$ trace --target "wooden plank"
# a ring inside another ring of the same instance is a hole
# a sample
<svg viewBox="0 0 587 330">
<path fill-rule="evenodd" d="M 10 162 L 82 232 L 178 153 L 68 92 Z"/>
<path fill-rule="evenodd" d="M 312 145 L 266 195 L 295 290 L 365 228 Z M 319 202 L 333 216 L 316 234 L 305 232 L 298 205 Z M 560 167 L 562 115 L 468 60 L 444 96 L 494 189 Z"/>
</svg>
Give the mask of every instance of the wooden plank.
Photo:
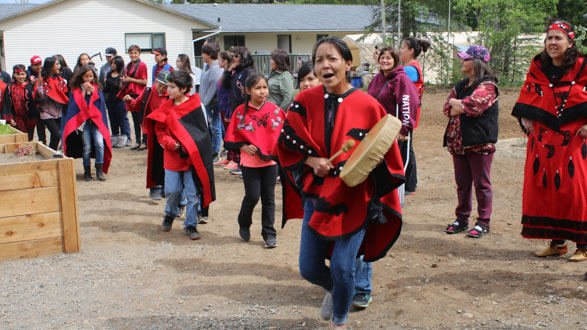
<svg viewBox="0 0 587 330">
<path fill-rule="evenodd" d="M 24 173 L 1 176 L 0 183 L 0 191 L 16 190 L 46 187 L 53 187 L 57 185 L 57 178 L 56 171 L 43 170 L 43 171 Z"/>
<path fill-rule="evenodd" d="M 58 160 L 45 161 L 40 161 L 20 163 L 0 164 L 0 183 L 4 178 L 1 176 L 8 176 L 16 174 L 28 173 L 33 172 L 45 170 L 50 170 L 57 171 L 57 164 Z"/>
<path fill-rule="evenodd" d="M 61 202 L 63 232 L 64 252 L 67 253 L 79 252 L 81 243 L 79 235 L 80 231 L 78 210 L 74 160 L 70 158 L 68 159 L 64 159 L 59 162 L 59 183 Z"/>
<path fill-rule="evenodd" d="M 54 212 L 50 213 L 45 213 L 21 216 L 0 218 L 0 244 L 3 243 L 23 241 L 62 236 L 61 217 L 61 212 Z"/>
<path fill-rule="evenodd" d="M 27 241 L 15 242 L 0 244 L 0 260 L 20 258 L 34 258 L 42 255 L 53 254 L 62 252 L 63 246 L 61 237 L 50 237 L 52 238 L 47 238 Z"/>
<path fill-rule="evenodd" d="M 15 132 L 15 134 L 6 134 L 0 135 L 0 144 L 17 143 L 23 142 L 27 142 L 28 140 L 28 135 L 14 128 L 12 128 Z"/>
<path fill-rule="evenodd" d="M 58 153 L 54 150 L 43 144 L 44 143 L 35 142 L 37 151 L 44 157 L 47 159 L 51 159 L 54 157 L 52 156 Z"/>
<path fill-rule="evenodd" d="M 10 207 L 2 207 L 2 215 L 7 217 L 12 216 L 52 212 L 60 211 L 59 190 L 57 187 L 50 187 L 48 188 L 41 188 L 18 190 L 4 191 L 0 192 L 0 201 L 2 201 L 2 205 L 6 205 Z"/>
</svg>

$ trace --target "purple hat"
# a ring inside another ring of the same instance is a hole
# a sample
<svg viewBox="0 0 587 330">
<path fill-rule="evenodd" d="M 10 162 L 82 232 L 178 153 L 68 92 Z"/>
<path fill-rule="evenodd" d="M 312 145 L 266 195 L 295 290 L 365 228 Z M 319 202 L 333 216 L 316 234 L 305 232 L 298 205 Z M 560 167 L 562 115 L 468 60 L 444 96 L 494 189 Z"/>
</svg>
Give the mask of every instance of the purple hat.
<svg viewBox="0 0 587 330">
<path fill-rule="evenodd" d="M 485 62 L 487 62 L 490 60 L 490 56 L 489 52 L 485 47 L 476 45 L 473 45 L 469 47 L 465 53 L 458 53 L 458 56 L 463 59 L 466 60 L 470 59 L 475 58 L 479 59 Z"/>
</svg>

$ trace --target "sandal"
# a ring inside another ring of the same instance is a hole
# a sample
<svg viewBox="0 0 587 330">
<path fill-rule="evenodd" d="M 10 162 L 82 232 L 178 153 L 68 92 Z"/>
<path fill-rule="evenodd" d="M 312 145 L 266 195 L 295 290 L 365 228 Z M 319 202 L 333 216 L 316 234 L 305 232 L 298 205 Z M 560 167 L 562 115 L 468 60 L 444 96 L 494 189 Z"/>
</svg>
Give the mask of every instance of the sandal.
<svg viewBox="0 0 587 330">
<path fill-rule="evenodd" d="M 480 238 L 484 236 L 485 234 L 489 233 L 489 227 L 479 223 L 476 223 L 474 227 L 467 233 L 468 236 L 474 238 Z"/>
<path fill-rule="evenodd" d="M 453 222 L 453 224 L 449 224 L 445 230 L 445 233 L 450 234 L 455 234 L 463 231 L 469 228 L 467 223 L 461 220 L 458 219 Z"/>
</svg>

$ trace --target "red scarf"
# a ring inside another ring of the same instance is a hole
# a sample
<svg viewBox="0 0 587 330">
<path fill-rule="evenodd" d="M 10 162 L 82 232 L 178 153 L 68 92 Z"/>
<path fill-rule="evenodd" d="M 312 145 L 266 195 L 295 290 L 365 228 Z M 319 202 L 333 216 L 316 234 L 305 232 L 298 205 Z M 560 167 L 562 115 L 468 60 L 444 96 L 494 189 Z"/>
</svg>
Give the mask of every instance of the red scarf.
<svg viewBox="0 0 587 330">
<path fill-rule="evenodd" d="M 273 152 L 275 146 L 282 127 L 285 121 L 285 112 L 276 105 L 270 102 L 266 102 L 258 109 L 250 105 L 247 107 L 243 104 L 237 107 L 233 113 L 230 123 L 227 129 L 225 140 L 229 147 L 233 143 L 233 148 L 242 146 L 243 143 L 255 145 L 258 149 L 257 155 L 263 160 L 267 161 L 271 159 L 271 156 L 276 156 Z"/>
<path fill-rule="evenodd" d="M 48 78 L 43 80 L 43 90 L 46 96 L 50 97 L 52 99 L 56 102 L 62 104 L 68 104 L 69 99 L 67 95 L 68 90 L 66 81 L 62 77 L 58 76 L 51 76 Z"/>
</svg>

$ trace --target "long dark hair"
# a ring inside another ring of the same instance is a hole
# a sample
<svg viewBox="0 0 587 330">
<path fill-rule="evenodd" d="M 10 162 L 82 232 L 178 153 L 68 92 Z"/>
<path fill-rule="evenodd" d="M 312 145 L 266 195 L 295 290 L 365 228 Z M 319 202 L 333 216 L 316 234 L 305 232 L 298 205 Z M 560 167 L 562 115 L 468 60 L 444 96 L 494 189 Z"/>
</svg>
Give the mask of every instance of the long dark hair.
<svg viewBox="0 0 587 330">
<path fill-rule="evenodd" d="M 271 58 L 275 63 L 278 69 L 277 71 L 279 71 L 283 72 L 287 71 L 291 73 L 290 61 L 288 53 L 285 50 L 281 49 L 277 49 L 271 52 Z"/>
<path fill-rule="evenodd" d="M 61 65 L 61 68 L 62 72 L 65 68 L 69 68 L 67 64 L 63 55 L 59 54 L 55 55 L 55 56 L 59 61 Z"/>
<path fill-rule="evenodd" d="M 312 62 L 315 66 L 316 58 L 316 51 L 319 46 L 324 43 L 328 43 L 334 46 L 338 51 L 345 62 L 352 62 L 353 59 L 352 54 L 348 46 L 345 41 L 337 37 L 330 36 L 322 38 L 316 42 L 313 48 L 312 55 Z M 350 82 L 350 71 L 346 71 L 346 78 L 347 82 Z"/>
<path fill-rule="evenodd" d="M 74 71 L 76 71 L 82 66 L 81 61 L 82 56 L 86 55 L 91 62 L 91 58 L 89 54 L 87 53 L 82 53 L 78 56 L 77 60 L 76 65 L 74 69 Z"/>
<path fill-rule="evenodd" d="M 245 87 L 250 90 L 252 88 L 261 80 L 263 79 L 268 84 L 267 78 L 263 75 L 256 71 L 249 74 L 245 82 Z M 251 99 L 249 94 L 245 92 L 245 115 L 248 109 L 248 104 Z"/>
<path fill-rule="evenodd" d="M 18 69 L 26 73 L 27 75 L 26 79 L 25 77 L 25 82 L 26 82 L 28 77 L 28 73 L 27 73 L 25 65 L 21 64 L 17 64 L 13 66 L 13 70 L 12 79 L 14 84 L 16 84 L 16 79 L 15 81 L 14 75 Z"/>
<path fill-rule="evenodd" d="M 417 39 L 411 37 L 404 39 L 404 41 L 409 49 L 413 49 L 414 51 L 414 58 L 417 58 L 421 53 L 422 52 L 426 52 L 430 46 L 430 42 L 427 41 L 422 39 Z"/>
<path fill-rule="evenodd" d="M 181 63 L 182 63 L 182 68 L 180 69 L 189 73 L 193 73 L 191 67 L 189 56 L 185 54 L 179 54 L 178 57 Z"/>
<path fill-rule="evenodd" d="M 385 52 L 389 52 L 392 57 L 394 61 L 394 63 L 392 69 L 395 69 L 400 63 L 399 53 L 394 47 L 390 46 L 383 46 L 380 50 L 378 58 L 378 62 Z"/>
<path fill-rule="evenodd" d="M 583 55 L 576 45 L 576 41 L 567 36 L 569 42 L 573 42 L 573 45 L 568 48 L 565 54 L 562 66 L 561 65 L 563 75 L 567 73 L 575 64 L 577 60 L 577 58 Z M 550 67 L 554 66 L 552 59 L 548 54 L 546 50 L 546 45 L 547 39 L 544 40 L 545 48 L 539 55 L 542 65 L 542 71 Z M 556 20 L 550 24 L 560 23 L 565 24 L 573 30 L 572 26 L 569 22 L 562 20 Z M 545 32 L 548 33 L 548 26 Z"/>
<path fill-rule="evenodd" d="M 116 67 L 116 72 L 120 74 L 123 74 L 125 67 L 124 59 L 120 56 L 119 57 L 118 55 L 113 57 L 112 62 Z"/>
<path fill-rule="evenodd" d="M 485 80 L 491 80 L 497 83 L 497 78 L 492 69 L 490 68 L 489 63 L 477 58 L 473 58 L 466 61 L 472 61 L 473 65 L 474 73 L 474 79 L 469 83 L 473 86 Z"/>
<path fill-rule="evenodd" d="M 98 77 L 93 67 L 87 64 L 79 67 L 75 72 L 69 83 L 69 87 L 72 92 L 75 89 L 79 89 L 83 82 L 83 77 L 86 72 L 90 71 L 93 73 L 94 77 L 92 81 L 93 83 L 97 85 L 100 90 L 101 86 L 98 80 Z"/>
<path fill-rule="evenodd" d="M 52 74 L 52 70 L 54 66 L 58 61 L 59 60 L 55 57 L 51 56 L 52 57 L 46 57 L 44 61 L 43 66 L 41 73 L 41 75 L 44 79 L 48 79 Z"/>
<path fill-rule="evenodd" d="M 233 58 L 235 54 L 240 56 L 240 62 L 236 69 L 237 72 L 240 72 L 249 67 L 255 68 L 255 64 L 253 59 L 248 48 L 240 46 L 238 46 L 233 48 Z"/>
</svg>

